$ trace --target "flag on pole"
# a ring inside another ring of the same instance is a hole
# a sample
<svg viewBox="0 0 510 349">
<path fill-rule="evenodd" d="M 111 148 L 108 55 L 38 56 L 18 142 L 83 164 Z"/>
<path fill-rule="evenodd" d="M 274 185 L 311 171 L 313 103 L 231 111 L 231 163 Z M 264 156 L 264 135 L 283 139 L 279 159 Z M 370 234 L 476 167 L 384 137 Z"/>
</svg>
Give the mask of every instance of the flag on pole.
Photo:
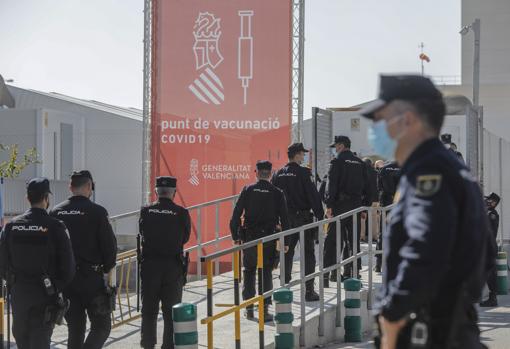
<svg viewBox="0 0 510 349">
<path fill-rule="evenodd" d="M 430 60 L 429 56 L 424 53 L 421 53 L 419 56 L 420 60 L 428 62 L 430 62 Z"/>
</svg>

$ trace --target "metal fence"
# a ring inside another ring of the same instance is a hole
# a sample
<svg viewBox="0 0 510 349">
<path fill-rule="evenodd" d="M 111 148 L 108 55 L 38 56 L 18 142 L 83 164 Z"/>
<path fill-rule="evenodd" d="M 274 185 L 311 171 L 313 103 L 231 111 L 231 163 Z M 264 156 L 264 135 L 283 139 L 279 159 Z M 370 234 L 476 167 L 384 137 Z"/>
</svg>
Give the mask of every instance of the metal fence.
<svg viewBox="0 0 510 349">
<path fill-rule="evenodd" d="M 206 248 L 211 248 L 215 251 L 219 251 L 222 242 L 231 240 L 230 234 L 220 234 L 221 220 L 220 218 L 222 210 L 227 209 L 231 212 L 236 200 L 238 196 L 237 195 L 193 206 L 187 208 L 192 218 L 193 232 L 195 236 L 195 243 L 185 248 L 185 252 L 190 252 L 196 260 L 196 275 L 189 275 L 190 279 L 202 277 L 202 264 L 200 261 Z M 118 285 L 118 289 L 116 310 L 112 315 L 113 328 L 140 318 L 140 314 L 137 310 L 133 301 L 138 275 L 137 254 L 135 249 L 120 253 L 117 258 L 117 263 L 114 270 L 111 272 L 112 278 L 112 283 Z M 136 211 L 111 217 L 110 222 L 116 235 L 120 232 L 130 235 L 136 235 L 138 231 L 139 211 Z M 206 237 L 212 234 L 205 234 L 203 227 L 203 217 L 206 215 L 214 215 L 214 221 L 212 238 L 208 239 Z M 216 260 L 214 264 L 214 271 L 216 275 L 220 275 L 220 261 Z"/>
<path fill-rule="evenodd" d="M 214 348 L 213 322 L 231 314 L 235 314 L 235 329 L 236 334 L 240 332 L 240 318 L 239 313 L 242 309 L 255 303 L 259 303 L 259 330 L 262 334 L 259 338 L 259 347 L 264 349 L 264 316 L 263 311 L 264 299 L 271 297 L 275 289 L 261 294 L 259 286 L 259 295 L 239 303 L 239 276 L 234 283 L 233 294 L 236 304 L 217 314 L 213 314 L 213 280 L 212 263 L 219 258 L 229 255 L 237 262 L 234 267 L 237 271 L 239 258 L 239 252 L 256 247 L 260 265 L 263 253 L 263 244 L 268 242 L 279 241 L 280 246 L 284 246 L 285 237 L 294 234 L 299 234 L 301 241 L 305 241 L 305 234 L 313 234 L 313 229 L 319 228 L 319 247 L 318 270 L 310 274 L 305 275 L 305 245 L 300 243 L 300 276 L 289 283 L 285 284 L 285 263 L 279 263 L 280 281 L 280 286 L 291 287 L 299 284 L 300 296 L 300 346 L 305 346 L 306 328 L 306 306 L 305 301 L 306 281 L 319 277 L 319 312 L 318 333 L 320 337 L 324 336 L 325 318 L 324 293 L 324 274 L 336 270 L 339 279 L 342 267 L 351 263 L 353 272 L 357 272 L 357 266 L 363 256 L 368 256 L 368 310 L 372 309 L 374 288 L 373 283 L 373 259 L 375 255 L 383 252 L 373 249 L 372 238 L 373 223 L 378 224 L 378 220 L 374 221 L 374 212 L 380 212 L 384 229 L 386 225 L 386 213 L 393 207 L 389 206 L 384 208 L 374 207 L 361 207 L 357 209 L 332 218 L 323 220 L 269 236 L 217 252 L 202 257 L 202 261 L 206 263 L 207 269 L 207 317 L 201 320 L 201 324 L 207 325 L 207 347 L 210 349 Z M 357 244 L 353 243 L 353 252 L 351 257 L 342 261 L 342 243 L 341 228 L 342 220 L 352 217 L 352 223 L 353 241 L 357 241 L 358 233 L 358 214 L 368 211 L 368 251 L 358 251 Z M 323 259 L 324 244 L 326 233 L 325 225 L 335 223 L 336 243 L 336 264 L 324 268 Z M 341 301 L 342 283 L 337 281 L 335 326 L 340 328 L 342 324 Z M 280 261 L 284 261 L 284 249 L 280 248 Z M 239 340 L 236 335 L 235 340 Z"/>
</svg>

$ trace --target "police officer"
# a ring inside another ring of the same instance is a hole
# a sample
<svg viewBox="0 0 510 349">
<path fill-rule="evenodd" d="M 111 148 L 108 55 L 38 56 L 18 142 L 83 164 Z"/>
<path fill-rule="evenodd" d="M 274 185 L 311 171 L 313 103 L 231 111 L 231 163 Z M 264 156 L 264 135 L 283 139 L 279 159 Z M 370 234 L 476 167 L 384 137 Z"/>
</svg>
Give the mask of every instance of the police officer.
<svg viewBox="0 0 510 349">
<path fill-rule="evenodd" d="M 274 234 L 278 225 L 284 230 L 289 229 L 289 223 L 286 200 L 283 191 L 270 183 L 272 166 L 270 161 L 258 161 L 256 165 L 256 174 L 258 182 L 244 187 L 235 206 L 230 223 L 231 235 L 235 244 L 240 244 Z M 242 294 L 244 301 L 255 296 L 255 281 L 257 261 L 257 248 L 253 247 L 243 251 L 244 281 Z M 272 289 L 272 269 L 275 255 L 276 241 L 271 241 L 264 244 L 263 253 L 263 280 L 257 280 L 263 287 L 263 293 Z M 264 318 L 266 322 L 272 321 L 272 315 L 268 313 L 269 298 L 265 300 Z M 253 306 L 248 306 L 245 314 L 248 319 L 254 319 Z M 244 222 L 241 226 L 241 218 L 244 214 Z M 288 251 L 288 246 L 283 247 Z"/>
<path fill-rule="evenodd" d="M 448 149 L 464 164 L 464 159 L 461 153 L 457 151 L 457 147 L 456 144 L 451 141 L 452 136 L 450 135 L 452 134 L 442 134 L 440 137 L 442 142 L 446 147 Z"/>
<path fill-rule="evenodd" d="M 102 348 L 111 331 L 111 310 L 108 293 L 107 275 L 115 265 L 117 248 L 116 238 L 108 219 L 108 214 L 106 209 L 90 200 L 94 190 L 94 183 L 91 173 L 86 170 L 72 172 L 69 188 L 73 196 L 54 207 L 50 214 L 53 217 L 63 221 L 68 228 L 76 261 L 77 271 L 72 283 L 63 291 L 69 299 L 71 304 L 66 316 L 68 327 L 68 348 L 72 349 L 91 348 Z M 87 314 L 91 324 L 90 331 L 85 340 Z"/>
<path fill-rule="evenodd" d="M 378 175 L 379 202 L 381 207 L 385 207 L 393 204 L 394 198 L 398 185 L 400 177 L 400 168 L 396 162 L 390 161 L 382 167 Z M 381 215 L 380 228 L 381 235 L 380 233 L 377 243 L 377 249 L 382 251 L 383 233 L 383 215 Z M 381 272 L 382 260 L 382 255 L 376 255 L 376 261 L 375 272 Z M 386 217 L 390 216 L 388 210 L 386 213 Z"/>
<path fill-rule="evenodd" d="M 311 179 L 309 169 L 301 166 L 304 160 L 305 153 L 309 151 L 304 148 L 303 143 L 294 143 L 288 147 L 288 153 L 289 163 L 275 173 L 272 179 L 272 184 L 281 189 L 284 193 L 286 198 L 289 217 L 290 228 L 299 227 L 313 222 L 313 216 L 311 209 L 318 220 L 323 219 L 324 213 L 321 201 L 317 190 Z M 316 263 L 314 249 L 315 241 L 314 230 L 309 230 L 305 232 L 305 271 L 306 275 L 310 274 L 314 272 Z M 285 283 L 290 282 L 295 248 L 299 239 L 299 232 L 288 237 L 287 242 L 289 249 L 285 256 Z M 313 279 L 306 282 L 306 301 L 319 301 L 319 296 L 314 290 L 314 281 Z"/>
<path fill-rule="evenodd" d="M 328 183 L 326 191 L 326 217 L 330 218 L 369 204 L 369 199 L 371 195 L 369 191 L 367 170 L 365 163 L 350 151 L 351 143 L 349 138 L 345 136 L 335 136 L 335 141 L 329 146 L 336 149 L 337 156 L 331 161 L 328 173 Z M 360 235 L 358 232 L 357 241 L 353 240 L 353 221 L 352 216 L 341 220 L 341 226 L 343 257 L 345 259 L 351 256 L 353 251 L 353 244 L 356 243 L 360 252 Z M 324 247 L 324 267 L 328 267 L 336 263 L 336 225 L 330 223 Z M 353 276 L 352 269 L 352 262 L 344 267 L 344 274 L 341 280 Z M 329 275 L 325 274 L 325 287 L 329 287 Z M 336 273 L 332 272 L 331 281 L 336 281 Z M 362 214 L 363 218 L 366 218 L 366 213 Z M 358 268 L 362 267 L 359 262 Z"/>
<path fill-rule="evenodd" d="M 373 149 L 384 158 L 395 158 L 402 169 L 396 206 L 392 211 L 389 229 L 384 238 L 385 272 L 378 304 L 383 349 L 410 348 L 410 342 L 429 341 L 430 348 L 481 348 L 476 311 L 472 304 L 479 299 L 484 284 L 488 258 L 494 258 L 494 251 L 490 238 L 484 204 L 479 185 L 464 165 L 442 145 L 438 138 L 445 116 L 445 105 L 441 94 L 427 77 L 407 75 L 403 76 L 382 76 L 379 99 L 366 106 L 360 113 L 374 121 L 369 131 L 369 140 Z"/>
<path fill-rule="evenodd" d="M 494 193 L 490 193 L 489 195 L 485 197 L 488 212 L 487 212 L 489 220 L 489 226 L 491 229 L 492 235 L 494 239 L 494 244 L 497 245 L 497 237 L 499 226 L 499 215 L 496 209 L 500 201 L 500 196 Z M 489 297 L 487 300 L 480 303 L 480 306 L 485 307 L 495 307 L 498 305 L 497 298 L 497 289 L 496 285 L 497 281 L 497 268 L 493 268 L 489 273 L 487 284 L 489 291 Z"/>
<path fill-rule="evenodd" d="M 181 302 L 184 283 L 185 272 L 183 268 L 183 247 L 189 240 L 191 228 L 191 222 L 188 210 L 173 202 L 176 193 L 177 179 L 173 177 L 157 177 L 156 182 L 156 193 L 159 199 L 156 203 L 142 208 L 140 214 L 139 230 L 142 239 L 141 270 L 142 292 L 142 313 L 141 346 L 146 349 L 155 347 L 157 332 L 157 318 L 161 301 L 164 322 L 163 349 L 174 348 L 172 307 Z"/>
<path fill-rule="evenodd" d="M 23 349 L 50 348 L 50 340 L 57 316 L 61 316 L 65 309 L 57 305 L 61 299 L 61 292 L 71 281 L 75 272 L 75 263 L 70 240 L 64 224 L 48 215 L 50 189 L 49 182 L 46 178 L 34 178 L 27 184 L 27 198 L 30 204 L 31 208 L 22 215 L 15 218 L 4 227 L 0 242 L 0 272 L 12 290 L 13 322 L 12 330 L 18 348 Z"/>
</svg>

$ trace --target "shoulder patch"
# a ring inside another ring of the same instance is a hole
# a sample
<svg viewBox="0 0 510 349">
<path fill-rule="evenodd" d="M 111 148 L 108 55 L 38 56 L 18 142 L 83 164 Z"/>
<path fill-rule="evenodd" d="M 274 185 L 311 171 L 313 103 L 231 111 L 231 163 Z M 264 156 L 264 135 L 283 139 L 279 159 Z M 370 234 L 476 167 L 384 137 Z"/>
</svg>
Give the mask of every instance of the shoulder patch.
<svg viewBox="0 0 510 349">
<path fill-rule="evenodd" d="M 442 175 L 439 174 L 435 175 L 422 175 L 417 177 L 416 184 L 416 195 L 420 196 L 427 197 L 431 196 L 438 192 L 441 186 L 442 179 Z"/>
</svg>

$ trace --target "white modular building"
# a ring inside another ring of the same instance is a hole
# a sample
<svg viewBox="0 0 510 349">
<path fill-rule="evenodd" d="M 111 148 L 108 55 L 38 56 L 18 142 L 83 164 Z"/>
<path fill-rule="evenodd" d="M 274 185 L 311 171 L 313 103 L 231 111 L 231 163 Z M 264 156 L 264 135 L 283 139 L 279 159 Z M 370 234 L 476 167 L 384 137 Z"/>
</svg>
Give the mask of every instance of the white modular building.
<svg viewBox="0 0 510 349">
<path fill-rule="evenodd" d="M 7 86 L 15 101 L 15 109 L 0 109 L 0 144 L 18 144 L 22 153 L 30 148 L 35 148 L 39 155 L 40 163 L 28 167 L 22 174 L 21 180 L 36 176 L 44 176 L 57 183 L 68 180 L 72 170 L 87 169 L 91 171 L 96 183 L 95 201 L 108 208 L 110 215 L 120 214 L 139 209 L 141 204 L 142 162 L 142 110 L 118 107 L 94 101 L 84 100 L 55 93 L 49 93 Z M 19 203 L 12 203 L 12 207 L 19 207 Z M 23 200 L 22 194 L 18 200 Z M 59 192 L 58 197 L 64 196 Z"/>
</svg>

